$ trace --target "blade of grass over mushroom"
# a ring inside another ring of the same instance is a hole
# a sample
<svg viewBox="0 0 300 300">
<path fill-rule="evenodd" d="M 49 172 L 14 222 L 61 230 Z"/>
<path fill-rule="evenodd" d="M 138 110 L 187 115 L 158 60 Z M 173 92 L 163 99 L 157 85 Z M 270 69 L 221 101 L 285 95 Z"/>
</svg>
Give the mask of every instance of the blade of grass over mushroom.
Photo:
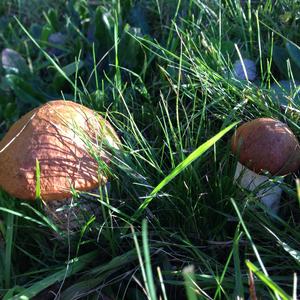
<svg viewBox="0 0 300 300">
<path fill-rule="evenodd" d="M 297 179 L 296 181 L 297 195 L 299 206 L 300 208 L 300 179 Z"/>
<path fill-rule="evenodd" d="M 52 64 L 57 70 L 71 85 L 75 91 L 79 89 L 78 88 L 74 83 L 67 75 L 65 72 L 55 61 L 47 52 L 42 49 L 42 48 L 34 38 L 23 25 L 16 16 L 15 19 L 18 24 L 21 28 L 34 44 L 43 54 Z"/>
<path fill-rule="evenodd" d="M 40 176 L 40 165 L 38 159 L 36 159 L 36 195 L 36 199 L 41 199 L 41 193 Z"/>
<path fill-rule="evenodd" d="M 267 276 L 254 265 L 251 261 L 247 260 L 246 259 L 246 264 L 249 269 L 268 287 L 275 293 L 279 295 L 283 300 L 292 300 L 292 297 L 290 296 L 281 288 L 271 279 Z"/>
<path fill-rule="evenodd" d="M 192 163 L 194 161 L 198 158 L 217 142 L 220 139 L 234 127 L 240 122 L 235 122 L 222 130 L 220 132 L 200 146 L 194 151 L 183 161 L 167 176 L 154 188 L 148 197 L 144 201 L 140 206 L 132 218 L 135 220 L 139 218 L 143 212 L 160 190 L 164 187 L 173 179 Z"/>
<path fill-rule="evenodd" d="M 33 284 L 28 288 L 13 297 L 12 300 L 23 299 L 30 299 L 46 288 L 53 284 L 71 276 L 72 275 L 77 273 L 87 266 L 91 262 L 96 258 L 99 253 L 96 250 L 89 253 L 83 255 L 79 257 L 73 259 L 68 262 L 66 267 L 62 268 L 60 271 L 56 272 L 49 276 Z"/>
</svg>

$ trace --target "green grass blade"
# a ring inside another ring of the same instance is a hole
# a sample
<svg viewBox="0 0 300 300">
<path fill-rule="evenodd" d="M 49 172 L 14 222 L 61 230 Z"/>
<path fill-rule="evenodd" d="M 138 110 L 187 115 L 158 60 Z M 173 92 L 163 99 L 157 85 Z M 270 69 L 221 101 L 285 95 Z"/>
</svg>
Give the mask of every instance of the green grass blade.
<svg viewBox="0 0 300 300">
<path fill-rule="evenodd" d="M 297 195 L 299 206 L 300 208 L 300 181 L 298 178 L 296 181 Z"/>
<path fill-rule="evenodd" d="M 147 279 L 144 263 L 142 257 L 141 251 L 136 234 L 133 226 L 131 226 L 131 229 L 135 246 L 141 270 L 142 275 L 145 285 L 145 289 L 149 294 L 149 289 Z"/>
<path fill-rule="evenodd" d="M 18 217 L 20 217 L 35 223 L 40 225 L 43 226 L 47 226 L 44 223 L 32 218 L 33 217 L 28 216 L 23 213 L 18 212 L 11 209 L 6 208 L 2 207 L 0 207 L 0 211 L 2 211 Z"/>
<path fill-rule="evenodd" d="M 241 233 L 237 232 L 234 239 L 233 246 L 233 257 L 234 261 L 235 281 L 235 298 L 238 299 L 244 299 L 244 292 L 241 267 L 240 257 L 239 252 L 240 254 L 239 241 L 242 235 Z"/>
<path fill-rule="evenodd" d="M 278 242 L 287 253 L 296 260 L 297 263 L 300 264 L 300 251 L 295 249 L 290 246 L 285 242 L 282 241 L 275 233 L 265 226 L 264 226 L 269 233 L 273 236 L 275 237 Z"/>
<path fill-rule="evenodd" d="M 38 159 L 36 159 L 36 194 L 35 198 L 37 199 L 41 199 L 41 193 L 40 176 L 40 165 Z"/>
<path fill-rule="evenodd" d="M 247 237 L 257 258 L 262 269 L 265 275 L 268 275 L 267 271 L 260 256 L 256 246 L 249 232 L 241 214 L 234 200 L 234 199 L 231 198 L 231 202 L 238 216 L 240 222 Z"/>
<path fill-rule="evenodd" d="M 156 295 L 156 291 L 154 282 L 152 268 L 151 264 L 150 253 L 148 235 L 148 228 L 147 221 L 145 218 L 142 223 L 142 229 L 143 249 L 144 255 L 146 274 L 147 284 L 148 286 L 150 295 L 149 295 L 151 300 L 155 300 L 157 299 Z"/>
<path fill-rule="evenodd" d="M 112 274 L 120 272 L 125 266 L 131 263 L 137 259 L 135 249 L 134 249 L 113 258 L 109 261 L 102 265 L 96 267 L 89 271 L 79 280 L 72 285 L 67 288 L 61 295 L 62 299 L 73 299 L 78 293 L 83 294 L 93 289 L 98 285 L 104 282 L 106 278 Z"/>
<path fill-rule="evenodd" d="M 125 265 L 137 259 L 136 249 L 133 249 L 113 258 L 105 264 L 94 268 L 90 273 L 94 276 L 98 276 L 98 275 L 103 273 L 107 271 L 108 270 L 113 270 Z"/>
<path fill-rule="evenodd" d="M 195 280 L 195 277 L 194 268 L 192 265 L 184 268 L 182 274 L 183 272 L 184 282 L 187 298 L 189 300 L 197 300 L 197 295 L 194 288 L 193 288 Z"/>
<path fill-rule="evenodd" d="M 10 287 L 12 259 L 13 240 L 14 230 L 14 226 L 13 228 L 14 222 L 14 215 L 10 214 L 7 214 L 6 219 L 5 243 L 5 248 L 4 269 L 4 279 L 5 287 L 8 288 Z"/>
<path fill-rule="evenodd" d="M 163 278 L 163 276 L 162 276 L 160 267 L 157 267 L 157 271 L 160 283 L 160 285 L 162 293 L 163 300 L 168 300 L 166 289 Z"/>
<path fill-rule="evenodd" d="M 58 228 L 55 224 L 53 220 L 46 215 L 44 214 L 39 210 L 35 208 L 31 205 L 28 203 L 24 202 L 20 204 L 22 205 L 21 206 L 27 207 L 27 208 L 35 213 L 38 217 L 44 221 L 44 223 L 41 223 L 32 218 L 30 220 L 37 223 L 41 224 L 44 226 L 48 226 L 54 231 L 58 233 L 59 233 L 59 229 Z M 42 203 L 38 203 L 40 204 L 43 205 Z"/>
<path fill-rule="evenodd" d="M 28 288 L 13 297 L 12 300 L 20 299 L 25 300 L 29 299 L 33 297 L 48 287 L 56 282 L 61 281 L 82 270 L 88 264 L 96 258 L 98 254 L 97 250 L 86 254 L 79 257 L 73 259 L 68 262 L 67 266 L 47 277 L 35 283 Z"/>
<path fill-rule="evenodd" d="M 252 263 L 248 260 L 246 260 L 246 264 L 249 269 L 267 286 L 275 293 L 276 293 L 284 300 L 292 300 L 292 297 L 285 293 L 285 291 L 281 288 L 267 276 L 262 272 Z"/>
<path fill-rule="evenodd" d="M 43 54 L 52 64 L 59 73 L 69 82 L 74 89 L 75 91 L 76 89 L 76 87 L 72 80 L 69 78 L 65 72 L 55 61 L 46 51 L 44 51 L 34 38 L 22 24 L 18 19 L 16 16 L 15 19 L 21 28 L 34 44 Z"/>
<path fill-rule="evenodd" d="M 134 220 L 138 219 L 142 213 L 161 189 L 164 187 L 173 179 L 185 169 L 194 161 L 198 158 L 204 153 L 211 147 L 221 138 L 227 133 L 234 127 L 239 123 L 235 122 L 221 131 L 213 137 L 204 143 L 200 146 L 194 151 L 184 160 L 167 176 L 156 186 L 150 194 L 141 205 L 136 212 L 133 217 Z"/>
</svg>

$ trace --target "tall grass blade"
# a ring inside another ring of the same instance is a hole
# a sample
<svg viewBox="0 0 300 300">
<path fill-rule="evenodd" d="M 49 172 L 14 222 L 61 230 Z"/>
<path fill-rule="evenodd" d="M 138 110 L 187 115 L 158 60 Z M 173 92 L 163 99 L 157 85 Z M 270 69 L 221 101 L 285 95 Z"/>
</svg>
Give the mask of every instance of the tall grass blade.
<svg viewBox="0 0 300 300">
<path fill-rule="evenodd" d="M 297 179 L 296 182 L 297 193 L 297 197 L 299 205 L 300 208 L 300 179 Z"/>
<path fill-rule="evenodd" d="M 139 262 L 143 279 L 145 284 L 145 289 L 148 294 L 150 294 L 149 291 L 148 283 L 146 274 L 145 267 L 143 260 L 141 251 L 136 234 L 133 226 L 131 226 L 131 229 L 135 246 Z"/>
<path fill-rule="evenodd" d="M 163 300 L 168 300 L 166 289 L 163 278 L 160 267 L 157 267 L 157 271 L 159 278 L 161 288 Z"/>
<path fill-rule="evenodd" d="M 268 276 L 267 270 L 266 269 L 261 258 L 256 246 L 248 230 L 241 214 L 234 200 L 234 199 L 231 198 L 231 202 L 238 216 L 240 222 L 247 237 L 257 258 L 262 269 L 265 275 Z"/>
<path fill-rule="evenodd" d="M 72 80 L 68 77 L 64 70 L 60 67 L 50 55 L 40 46 L 34 38 L 22 24 L 16 16 L 15 19 L 21 28 L 34 44 L 43 54 L 47 59 L 47 60 L 51 62 L 51 63 L 62 76 L 70 83 L 74 90 L 76 90 L 76 87 Z"/>
<path fill-rule="evenodd" d="M 10 214 L 6 214 L 6 221 L 5 242 L 5 249 L 4 270 L 4 277 L 5 287 L 8 289 L 10 287 L 11 281 L 11 277 L 12 257 L 13 242 L 14 228 L 14 215 Z"/>
<path fill-rule="evenodd" d="M 194 288 L 193 288 L 195 280 L 195 278 L 194 267 L 192 265 L 185 267 L 183 270 L 184 283 L 187 297 L 188 300 L 197 300 L 197 295 Z"/>
<path fill-rule="evenodd" d="M 239 123 L 235 122 L 221 131 L 213 137 L 200 146 L 194 151 L 184 160 L 167 176 L 154 188 L 150 194 L 140 206 L 136 212 L 133 217 L 134 220 L 138 219 L 160 190 L 164 187 L 173 179 L 204 153 L 211 147 L 220 139 L 234 127 Z"/>
<path fill-rule="evenodd" d="M 234 239 L 233 246 L 233 257 L 234 261 L 235 281 L 235 298 L 238 299 L 244 299 L 244 292 L 241 267 L 240 257 L 239 253 L 240 253 L 239 245 L 239 241 L 242 235 L 242 234 L 237 231 L 237 232 Z"/>
<path fill-rule="evenodd" d="M 253 263 L 248 260 L 246 260 L 246 264 L 249 269 L 267 286 L 275 293 L 276 293 L 280 296 L 282 300 L 292 300 L 292 297 L 290 296 L 281 288 L 273 281 L 256 267 Z"/>
<path fill-rule="evenodd" d="M 157 299 L 155 286 L 153 276 L 151 261 L 150 256 L 150 250 L 148 236 L 148 228 L 147 221 L 145 218 L 142 222 L 142 232 L 143 246 L 144 258 L 145 262 L 146 276 L 147 284 L 149 289 L 150 297 L 151 300 L 155 300 Z"/>
</svg>

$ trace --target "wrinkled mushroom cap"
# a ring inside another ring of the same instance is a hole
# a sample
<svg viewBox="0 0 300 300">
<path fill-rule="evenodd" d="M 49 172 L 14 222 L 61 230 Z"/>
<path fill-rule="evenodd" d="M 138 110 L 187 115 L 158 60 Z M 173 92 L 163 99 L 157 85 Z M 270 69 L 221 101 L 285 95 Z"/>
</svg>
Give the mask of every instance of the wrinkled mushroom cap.
<svg viewBox="0 0 300 300">
<path fill-rule="evenodd" d="M 242 125 L 238 128 L 232 138 L 231 144 L 233 153 L 238 155 L 240 163 L 244 165 L 253 171 L 259 174 L 263 171 L 267 171 L 274 175 L 284 175 L 298 170 L 300 166 L 300 149 L 298 140 L 288 126 L 280 121 L 269 118 L 258 118 Z"/>
<path fill-rule="evenodd" d="M 74 102 L 61 100 L 49 102 L 27 113 L 11 127 L 0 143 L 0 187 L 13 196 L 22 199 L 34 200 L 36 195 L 36 161 L 38 160 L 40 167 L 40 177 L 41 197 L 45 200 L 59 200 L 69 197 L 71 188 L 82 191 L 92 190 L 107 180 L 105 174 L 95 159 L 88 153 L 86 140 L 91 141 L 90 145 L 97 151 L 97 156 L 101 158 L 104 163 L 109 163 L 109 154 L 102 146 L 105 140 L 110 147 L 118 148 L 119 140 L 116 133 L 107 121 L 90 109 Z"/>
</svg>

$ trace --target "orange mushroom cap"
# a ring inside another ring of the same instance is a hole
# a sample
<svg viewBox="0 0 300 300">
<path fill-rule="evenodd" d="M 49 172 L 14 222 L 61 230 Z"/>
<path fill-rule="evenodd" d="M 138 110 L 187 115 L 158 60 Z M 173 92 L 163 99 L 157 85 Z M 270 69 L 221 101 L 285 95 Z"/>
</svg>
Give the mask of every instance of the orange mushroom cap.
<svg viewBox="0 0 300 300">
<path fill-rule="evenodd" d="M 108 152 L 100 145 L 105 138 L 111 147 L 118 148 L 119 138 L 110 124 L 94 111 L 82 105 L 70 101 L 56 100 L 47 103 L 27 113 L 11 127 L 0 143 L 0 187 L 13 196 L 22 199 L 34 200 L 36 195 L 36 161 L 38 160 L 40 167 L 40 177 L 41 197 L 45 200 L 60 200 L 71 196 L 71 188 L 82 191 L 92 190 L 107 180 L 106 175 L 101 171 L 97 162 L 89 153 L 84 139 L 88 138 L 92 142 L 93 147 L 97 148 L 96 143 L 100 144 L 97 150 L 97 154 L 105 163 L 109 163 L 110 159 Z"/>
<path fill-rule="evenodd" d="M 232 138 L 231 143 L 233 153 L 239 156 L 239 162 L 258 174 L 263 171 L 267 171 L 274 175 L 284 175 L 298 170 L 300 166 L 300 148 L 299 143 L 296 137 L 287 125 L 277 120 L 269 118 L 259 118 L 243 124 L 236 131 Z"/>
</svg>

